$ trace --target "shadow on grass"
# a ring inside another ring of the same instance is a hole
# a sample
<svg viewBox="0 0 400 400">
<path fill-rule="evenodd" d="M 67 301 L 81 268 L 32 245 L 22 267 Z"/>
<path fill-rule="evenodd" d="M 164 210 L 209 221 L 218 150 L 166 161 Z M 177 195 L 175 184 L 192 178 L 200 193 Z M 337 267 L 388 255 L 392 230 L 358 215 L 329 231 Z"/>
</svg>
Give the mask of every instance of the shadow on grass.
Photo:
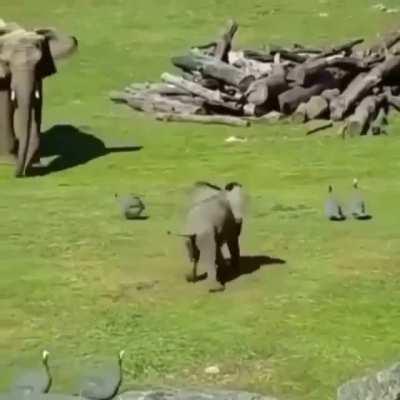
<svg viewBox="0 0 400 400">
<path fill-rule="evenodd" d="M 278 258 L 268 257 L 270 256 L 255 255 L 257 256 L 241 256 L 240 261 L 239 272 L 230 267 L 230 260 L 225 260 L 225 263 L 219 267 L 218 275 L 221 282 L 226 283 L 233 281 L 237 279 L 241 276 L 251 274 L 259 270 L 263 266 L 279 264 L 286 264 L 285 260 Z"/>
<path fill-rule="evenodd" d="M 57 156 L 48 165 L 35 167 L 30 172 L 29 176 L 41 176 L 71 168 L 88 162 L 111 153 L 120 152 L 138 151 L 143 148 L 140 146 L 127 146 L 107 148 L 102 140 L 89 133 L 83 131 L 71 125 L 57 125 L 42 134 L 41 139 L 40 151 L 41 157 L 48 157 Z"/>
</svg>

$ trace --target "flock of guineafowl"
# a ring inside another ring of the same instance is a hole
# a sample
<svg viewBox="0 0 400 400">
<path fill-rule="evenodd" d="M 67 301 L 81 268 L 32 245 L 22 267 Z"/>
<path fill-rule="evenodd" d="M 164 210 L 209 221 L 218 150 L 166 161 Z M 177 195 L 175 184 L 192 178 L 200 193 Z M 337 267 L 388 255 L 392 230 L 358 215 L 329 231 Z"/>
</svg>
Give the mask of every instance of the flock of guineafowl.
<svg viewBox="0 0 400 400">
<path fill-rule="evenodd" d="M 344 209 L 342 202 L 338 200 L 334 194 L 332 185 L 329 186 L 329 195 L 327 200 L 325 204 L 325 214 L 328 219 L 332 221 L 344 221 L 350 216 L 358 220 L 367 220 L 373 218 L 367 212 L 365 202 L 363 198 L 362 194 L 358 186 L 358 180 L 354 178 L 353 183 L 353 192 L 351 196 L 350 200 L 346 209 Z"/>
<path fill-rule="evenodd" d="M 48 399 L 49 400 L 72 400 L 78 398 L 92 400 L 107 400 L 111 399 L 117 395 L 122 382 L 122 359 L 125 351 L 120 351 L 116 360 L 105 368 L 97 373 L 93 371 L 82 378 L 77 388 L 70 394 L 65 394 L 49 393 L 53 380 L 48 361 L 49 352 L 45 350 L 42 354 L 42 366 L 36 369 L 27 370 L 16 377 L 8 392 L 4 393 L 0 393 L 0 400 L 19 400 L 23 399 L 36 400 Z"/>
</svg>

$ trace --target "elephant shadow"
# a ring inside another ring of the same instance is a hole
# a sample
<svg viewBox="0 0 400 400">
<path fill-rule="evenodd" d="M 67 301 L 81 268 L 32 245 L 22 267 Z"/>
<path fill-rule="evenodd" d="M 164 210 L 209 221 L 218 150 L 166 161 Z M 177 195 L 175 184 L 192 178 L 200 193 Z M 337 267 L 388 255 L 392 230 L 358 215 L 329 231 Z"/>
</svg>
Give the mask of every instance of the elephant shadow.
<svg viewBox="0 0 400 400">
<path fill-rule="evenodd" d="M 78 128 L 71 125 L 55 125 L 41 135 L 40 152 L 41 158 L 54 157 L 48 164 L 34 167 L 29 175 L 45 175 L 74 167 L 88 162 L 94 159 L 107 155 L 111 153 L 120 152 L 139 151 L 143 147 L 137 146 L 107 147 L 102 140 L 91 134 L 83 131 Z"/>
<path fill-rule="evenodd" d="M 244 275 L 252 274 L 257 271 L 264 266 L 278 264 L 286 264 L 285 260 L 279 258 L 275 258 L 263 255 L 257 255 L 253 256 L 240 256 L 239 270 L 235 270 L 230 267 L 230 259 L 225 259 L 223 264 L 219 265 L 218 272 L 218 277 L 221 282 L 226 283 L 233 281 Z"/>
</svg>

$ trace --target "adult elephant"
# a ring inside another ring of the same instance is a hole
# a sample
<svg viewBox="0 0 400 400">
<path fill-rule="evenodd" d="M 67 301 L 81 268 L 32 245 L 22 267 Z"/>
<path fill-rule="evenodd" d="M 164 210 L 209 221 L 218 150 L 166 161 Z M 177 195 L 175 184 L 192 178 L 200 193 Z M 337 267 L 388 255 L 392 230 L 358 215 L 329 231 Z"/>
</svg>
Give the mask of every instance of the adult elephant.
<svg viewBox="0 0 400 400">
<path fill-rule="evenodd" d="M 59 33 L 52 29 L 38 29 L 34 31 L 27 31 L 23 29 L 17 29 L 0 36 L 0 63 L 3 74 L 3 79 L 10 77 L 10 86 L 13 120 L 13 128 L 18 144 L 15 174 L 16 177 L 24 176 L 33 163 L 40 160 L 39 151 L 43 101 L 43 79 L 56 73 L 55 60 L 69 56 L 77 49 L 78 43 L 75 37 Z"/>
</svg>

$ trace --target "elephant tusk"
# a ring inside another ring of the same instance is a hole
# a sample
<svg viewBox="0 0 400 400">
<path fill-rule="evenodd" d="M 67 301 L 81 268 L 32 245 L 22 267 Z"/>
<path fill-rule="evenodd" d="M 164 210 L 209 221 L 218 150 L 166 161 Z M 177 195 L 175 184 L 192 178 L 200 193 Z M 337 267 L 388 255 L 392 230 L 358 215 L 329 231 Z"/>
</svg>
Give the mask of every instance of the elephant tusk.
<svg viewBox="0 0 400 400">
<path fill-rule="evenodd" d="M 36 99 L 40 99 L 40 93 L 38 89 L 35 90 L 35 95 Z"/>
<path fill-rule="evenodd" d="M 11 94 L 10 95 L 11 101 L 15 101 L 16 95 L 14 90 L 11 90 Z"/>
</svg>

